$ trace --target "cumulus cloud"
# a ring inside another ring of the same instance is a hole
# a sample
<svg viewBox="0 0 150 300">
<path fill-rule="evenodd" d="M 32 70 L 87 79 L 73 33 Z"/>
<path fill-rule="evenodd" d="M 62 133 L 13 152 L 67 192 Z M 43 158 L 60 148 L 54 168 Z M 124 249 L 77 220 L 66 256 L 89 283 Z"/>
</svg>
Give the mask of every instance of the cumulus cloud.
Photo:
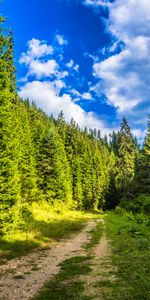
<svg viewBox="0 0 150 300">
<path fill-rule="evenodd" d="M 66 120 L 70 121 L 72 117 L 80 126 L 82 129 L 86 126 L 90 128 L 98 128 L 102 129 L 104 134 L 109 132 L 103 121 L 99 120 L 98 116 L 92 112 L 87 112 L 82 109 L 76 102 L 82 99 L 91 100 L 92 96 L 89 92 L 81 93 L 67 84 L 67 79 L 70 74 L 72 75 L 79 70 L 79 66 L 72 59 L 67 63 L 63 61 L 63 56 L 60 60 L 60 56 L 62 53 L 62 46 L 66 44 L 65 40 L 61 35 L 56 35 L 54 39 L 54 45 L 53 47 L 44 41 L 33 39 L 27 43 L 28 47 L 27 51 L 22 54 L 20 59 L 20 63 L 25 65 L 26 71 L 26 77 L 19 81 L 22 82 L 19 93 L 21 98 L 25 99 L 27 98 L 31 100 L 36 102 L 37 106 L 41 108 L 48 114 L 53 114 L 56 118 L 61 110 L 64 112 Z M 55 50 L 56 40 L 60 47 L 57 45 Z"/>
<path fill-rule="evenodd" d="M 34 38 L 27 42 L 28 49 L 26 53 L 24 52 L 23 52 L 19 61 L 21 63 L 23 63 L 27 65 L 34 59 L 35 59 L 51 54 L 53 54 L 54 49 L 53 48 L 51 45 L 46 45 L 48 44 L 44 41 L 41 41 L 37 39 Z"/>
<path fill-rule="evenodd" d="M 26 52 L 23 52 L 19 60 L 20 64 L 24 64 L 27 67 L 28 71 L 25 77 L 20 80 L 20 82 L 25 82 L 27 81 L 29 76 L 36 77 L 36 79 L 41 79 L 47 77 L 51 77 L 55 76 L 59 79 L 64 78 L 68 76 L 68 71 L 66 70 L 61 70 L 60 66 L 56 60 L 55 57 L 55 47 L 51 45 L 49 45 L 46 41 L 42 41 L 32 38 L 27 44 L 28 47 Z M 58 44 L 62 46 L 63 45 L 68 42 L 60 35 L 56 35 L 54 39 L 58 39 Z M 60 48 L 60 52 L 58 56 L 59 57 L 59 61 L 62 61 L 63 57 L 61 52 L 63 51 Z M 57 51 L 59 50 L 58 48 Z"/>
<path fill-rule="evenodd" d="M 31 61 L 29 69 L 28 75 L 34 75 L 38 78 L 40 78 L 44 76 L 45 77 L 51 77 L 52 75 L 56 75 L 57 69 L 58 69 L 58 65 L 56 61 L 53 59 L 51 59 L 46 62 L 42 62 L 38 60 L 35 60 Z"/>
<path fill-rule="evenodd" d="M 99 90 L 106 95 L 107 103 L 115 107 L 119 114 L 125 114 L 135 122 L 141 117 L 141 112 L 145 113 L 145 110 L 150 111 L 150 102 L 149 98 L 150 92 L 150 16 L 150 1 L 144 0 L 116 0 L 108 5 L 107 1 L 94 1 L 86 0 L 87 3 L 95 5 L 103 5 L 107 4 L 109 8 L 109 17 L 107 30 L 111 32 L 114 42 L 110 47 L 109 52 L 109 56 L 102 61 L 95 61 L 93 65 L 93 74 L 100 82 L 91 89 L 96 91 Z M 123 42 L 123 45 L 120 51 L 115 51 L 119 42 Z"/>
<path fill-rule="evenodd" d="M 19 93 L 21 98 L 25 99 L 27 98 L 32 100 L 36 102 L 37 106 L 41 108 L 47 112 L 49 114 L 53 114 L 56 118 L 61 110 L 64 112 L 65 117 L 67 121 L 70 121 L 72 117 L 73 117 L 75 121 L 79 124 L 82 129 L 86 126 L 90 128 L 98 128 L 102 129 L 102 133 L 105 134 L 110 132 L 110 131 L 100 119 L 92 112 L 85 112 L 80 106 L 73 102 L 71 96 L 67 94 L 63 94 L 61 97 L 59 94 L 59 88 L 61 88 L 61 86 L 59 86 L 60 82 L 59 83 L 55 81 L 55 82 L 56 83 L 47 81 L 44 82 L 38 81 L 27 82 L 24 86 L 22 86 Z M 54 84 L 58 84 L 59 87 L 57 91 L 55 88 Z"/>
</svg>

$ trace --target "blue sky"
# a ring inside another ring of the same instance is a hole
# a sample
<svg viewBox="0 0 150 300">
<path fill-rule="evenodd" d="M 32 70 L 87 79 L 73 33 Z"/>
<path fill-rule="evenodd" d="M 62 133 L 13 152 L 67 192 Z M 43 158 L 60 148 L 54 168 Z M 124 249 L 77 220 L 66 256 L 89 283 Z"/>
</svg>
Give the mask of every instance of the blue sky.
<svg viewBox="0 0 150 300">
<path fill-rule="evenodd" d="M 92 128 L 99 127 L 104 134 L 119 128 L 121 118 L 125 115 L 129 121 L 134 133 L 141 139 L 143 136 L 147 121 L 147 116 L 150 111 L 150 102 L 149 98 L 150 92 L 150 24 L 149 20 L 150 12 L 150 2 L 145 0 L 44 0 L 21 0 L 4 0 L 1 5 L 1 13 L 8 17 L 7 26 L 12 28 L 14 32 L 15 46 L 15 63 L 17 70 L 18 90 L 22 98 L 28 98 L 35 101 L 39 107 L 43 108 L 48 114 L 54 113 L 55 118 L 62 109 L 68 122 L 72 116 L 81 127 L 87 126 Z"/>
</svg>

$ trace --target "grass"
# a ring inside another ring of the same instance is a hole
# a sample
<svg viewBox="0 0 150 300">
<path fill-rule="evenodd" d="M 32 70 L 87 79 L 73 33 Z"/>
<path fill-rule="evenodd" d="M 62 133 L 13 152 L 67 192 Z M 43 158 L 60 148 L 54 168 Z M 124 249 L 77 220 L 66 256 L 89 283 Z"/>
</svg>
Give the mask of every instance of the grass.
<svg viewBox="0 0 150 300">
<path fill-rule="evenodd" d="M 108 236 L 111 241 L 113 253 L 112 257 L 112 261 L 117 270 L 116 272 L 117 280 L 114 281 L 108 280 L 97 282 L 97 286 L 101 287 L 104 295 L 104 299 L 113 300 L 121 300 L 119 299 L 128 300 L 150 300 L 150 234 L 149 226 L 150 226 L 149 220 L 143 215 L 134 216 L 130 213 L 125 213 L 121 215 L 118 215 L 114 213 L 109 213 L 106 217 L 106 227 Z"/>
<path fill-rule="evenodd" d="M 91 236 L 89 243 L 88 242 L 85 246 L 85 249 L 88 250 L 92 248 L 98 244 L 102 236 L 103 232 L 103 224 L 100 222 L 99 222 L 96 227 L 95 229 L 94 229 L 90 232 Z"/>
<path fill-rule="evenodd" d="M 64 261 L 61 265 L 61 269 L 59 274 L 57 275 L 45 285 L 45 286 L 33 300 L 91 300 L 89 297 L 85 296 L 82 297 L 81 295 L 84 289 L 84 282 L 77 280 L 77 276 L 87 274 L 91 271 L 91 267 L 89 266 L 89 262 L 92 258 L 89 256 L 76 256 Z"/>
<path fill-rule="evenodd" d="M 10 231 L 4 236 L 0 238 L 0 264 L 5 262 L 6 259 L 11 259 L 25 254 L 29 252 L 34 250 L 35 248 L 44 249 L 51 246 L 53 243 L 57 242 L 62 239 L 68 238 L 70 234 L 80 231 L 85 225 L 87 221 L 92 218 L 98 218 L 99 216 L 95 214 L 85 212 L 68 210 L 65 206 L 53 208 L 45 202 L 39 203 L 33 203 L 31 209 L 32 214 L 33 218 L 31 223 L 30 221 L 30 226 L 25 230 L 16 229 Z"/>
</svg>

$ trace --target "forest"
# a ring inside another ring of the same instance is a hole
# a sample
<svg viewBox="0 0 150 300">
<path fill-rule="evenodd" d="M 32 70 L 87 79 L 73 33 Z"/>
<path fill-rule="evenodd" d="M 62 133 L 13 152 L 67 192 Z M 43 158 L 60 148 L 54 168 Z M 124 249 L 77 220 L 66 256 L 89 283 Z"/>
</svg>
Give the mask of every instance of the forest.
<svg viewBox="0 0 150 300">
<path fill-rule="evenodd" d="M 132 134 L 127 119 L 123 117 L 119 132 L 114 132 L 108 136 L 103 137 L 103 133 L 96 129 L 87 129 L 81 130 L 73 119 L 68 123 L 66 123 L 62 110 L 57 119 L 55 119 L 36 107 L 36 104 L 28 100 L 24 101 L 20 99 L 17 93 L 15 71 L 13 58 L 14 54 L 13 49 L 13 38 L 11 32 L 5 33 L 2 25 L 5 19 L 1 16 L 0 47 L 0 100 L 1 104 L 0 117 L 0 160 L 1 164 L 0 175 L 0 191 L 1 213 L 0 233 L 2 236 L 13 226 L 20 226 L 21 219 L 30 214 L 30 207 L 31 203 L 45 200 L 48 204 L 55 207 L 61 204 L 74 209 L 98 211 L 105 209 L 111 209 L 120 204 L 124 207 L 137 211 L 144 211 L 148 214 L 150 207 L 149 201 L 150 185 L 150 117 L 148 120 L 147 132 L 142 147 L 139 147 L 137 139 Z"/>
</svg>

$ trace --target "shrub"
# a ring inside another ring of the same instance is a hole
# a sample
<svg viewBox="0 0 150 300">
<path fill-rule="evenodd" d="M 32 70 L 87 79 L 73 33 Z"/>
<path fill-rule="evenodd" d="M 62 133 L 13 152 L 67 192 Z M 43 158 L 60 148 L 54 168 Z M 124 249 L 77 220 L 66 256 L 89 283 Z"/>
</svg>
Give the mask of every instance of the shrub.
<svg viewBox="0 0 150 300">
<path fill-rule="evenodd" d="M 125 214 L 125 209 L 119 206 L 116 206 L 115 210 L 115 214 L 122 216 Z"/>
</svg>

